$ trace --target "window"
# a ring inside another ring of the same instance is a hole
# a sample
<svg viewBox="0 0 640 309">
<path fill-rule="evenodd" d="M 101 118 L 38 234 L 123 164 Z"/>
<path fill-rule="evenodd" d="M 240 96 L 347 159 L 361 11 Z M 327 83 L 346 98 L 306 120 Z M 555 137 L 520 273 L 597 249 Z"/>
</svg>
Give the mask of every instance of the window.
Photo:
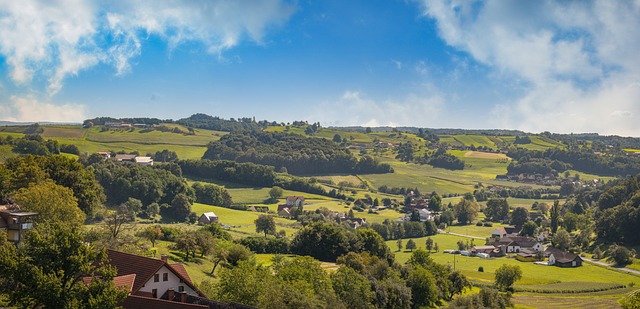
<svg viewBox="0 0 640 309">
<path fill-rule="evenodd" d="M 184 292 L 184 286 L 179 286 L 178 288 L 178 292 Z"/>
<path fill-rule="evenodd" d="M 157 289 L 152 289 L 152 296 L 153 298 L 157 298 Z"/>
<path fill-rule="evenodd" d="M 163 281 L 168 281 L 168 273 L 163 273 Z"/>
<path fill-rule="evenodd" d="M 181 277 L 179 280 L 179 283 L 183 283 L 184 281 Z"/>
<path fill-rule="evenodd" d="M 154 274 L 154 282 L 159 282 L 159 274 Z"/>
</svg>

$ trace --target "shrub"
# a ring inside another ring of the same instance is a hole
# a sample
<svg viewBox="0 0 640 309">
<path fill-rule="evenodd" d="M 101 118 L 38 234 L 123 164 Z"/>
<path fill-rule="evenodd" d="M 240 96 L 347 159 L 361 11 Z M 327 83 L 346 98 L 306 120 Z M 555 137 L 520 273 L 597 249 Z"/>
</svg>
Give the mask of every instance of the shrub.
<svg viewBox="0 0 640 309">
<path fill-rule="evenodd" d="M 479 220 L 476 224 L 476 226 L 483 226 L 483 223 L 480 221 Z"/>
<path fill-rule="evenodd" d="M 483 266 L 481 266 L 478 268 L 478 272 L 484 272 L 484 270 Z"/>
<path fill-rule="evenodd" d="M 486 227 L 491 227 L 494 225 L 490 222 L 484 222 L 483 226 L 484 225 Z"/>
</svg>

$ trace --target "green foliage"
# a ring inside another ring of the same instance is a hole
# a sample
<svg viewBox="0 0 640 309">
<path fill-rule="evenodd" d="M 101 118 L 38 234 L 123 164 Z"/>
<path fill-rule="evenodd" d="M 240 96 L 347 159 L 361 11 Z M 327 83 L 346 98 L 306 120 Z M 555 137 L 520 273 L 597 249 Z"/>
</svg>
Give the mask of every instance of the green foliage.
<svg viewBox="0 0 640 309">
<path fill-rule="evenodd" d="M 237 120 L 233 119 L 228 120 L 217 117 L 199 113 L 190 116 L 190 117 L 177 120 L 174 122 L 188 127 L 206 129 L 210 130 L 231 132 L 248 131 L 255 131 L 260 130 L 263 125 L 261 125 L 250 118 L 241 118 Z"/>
<path fill-rule="evenodd" d="M 512 290 L 513 284 L 522 278 L 522 271 L 520 267 L 516 265 L 510 265 L 504 264 L 498 268 L 495 272 L 495 281 L 496 287 L 502 291 Z"/>
<path fill-rule="evenodd" d="M 419 266 L 409 268 L 409 275 L 407 279 L 407 284 L 411 289 L 412 295 L 413 308 L 419 308 L 423 306 L 434 306 L 438 300 L 436 281 L 431 272 Z"/>
<path fill-rule="evenodd" d="M 565 250 L 571 247 L 571 239 L 570 235 L 567 231 L 563 229 L 559 229 L 552 237 L 551 240 L 553 247 L 557 248 L 561 250 Z"/>
<path fill-rule="evenodd" d="M 38 225 L 36 229 L 32 230 L 26 240 L 23 247 L 17 250 L 6 248 L 14 245 L 0 241 L 0 278 L 4 278 L 5 287 L 10 287 L 5 292 L 9 295 L 10 303 L 22 307 L 71 308 L 112 308 L 127 296 L 126 291 L 115 288 L 112 280 L 116 273 L 115 269 L 105 265 L 106 261 L 105 253 L 85 244 L 82 231 L 77 227 L 56 223 Z M 88 285 L 83 282 L 82 277 L 91 277 L 92 281 Z"/>
<path fill-rule="evenodd" d="M 484 213 L 487 218 L 492 221 L 498 221 L 505 220 L 509 213 L 509 205 L 506 199 L 496 198 L 492 198 L 487 201 L 486 206 Z"/>
<path fill-rule="evenodd" d="M 232 197 L 224 187 L 214 185 L 210 184 L 202 184 L 197 182 L 192 185 L 196 198 L 196 202 L 206 204 L 223 206 L 227 207 L 231 206 L 232 202 Z"/>
<path fill-rule="evenodd" d="M 218 141 L 209 143 L 202 159 L 221 160 L 232 160 L 242 162 L 251 162 L 278 167 L 285 167 L 289 173 L 298 174 L 352 172 L 358 163 L 357 159 L 345 149 L 328 140 L 317 138 L 308 138 L 295 134 L 271 132 L 252 132 L 245 134 L 232 133 L 224 136 Z M 379 165 L 368 173 L 388 173 L 390 168 L 388 165 Z"/>
<path fill-rule="evenodd" d="M 437 194 L 432 194 L 429 200 L 428 207 L 432 212 L 440 212 L 442 208 L 442 198 L 436 193 Z"/>
<path fill-rule="evenodd" d="M 478 294 L 474 294 L 469 296 L 456 298 L 449 306 L 448 308 L 453 309 L 505 309 L 511 307 L 510 294 L 501 293 L 497 290 L 492 288 L 483 287 Z"/>
<path fill-rule="evenodd" d="M 520 232 L 520 235 L 524 236 L 528 236 L 532 237 L 536 235 L 536 230 L 537 232 L 538 226 L 532 221 L 527 221 L 523 226 Z"/>
<path fill-rule="evenodd" d="M 340 256 L 352 251 L 360 252 L 361 243 L 356 241 L 352 243 L 349 239 L 354 239 L 355 233 L 348 231 L 337 225 L 323 222 L 317 222 L 304 227 L 294 236 L 291 246 L 292 252 L 301 255 L 307 255 L 312 256 L 322 261 L 334 261 Z"/>
<path fill-rule="evenodd" d="M 343 266 L 338 269 L 335 273 L 331 274 L 331 280 L 333 289 L 340 300 L 349 308 L 373 308 L 372 303 L 374 294 L 371 290 L 369 282 L 365 277 L 349 267 Z"/>
<path fill-rule="evenodd" d="M 515 208 L 511 215 L 511 224 L 515 226 L 521 226 L 526 222 L 528 221 L 529 216 L 528 211 L 526 208 L 522 207 L 519 207 Z"/>
<path fill-rule="evenodd" d="M 136 236 L 141 237 L 151 242 L 153 248 L 154 246 L 155 248 L 156 241 L 161 239 L 165 236 L 164 235 L 160 226 L 158 225 L 154 225 L 156 226 L 149 226 L 141 230 L 137 233 L 136 232 Z"/>
<path fill-rule="evenodd" d="M 216 223 L 210 223 L 210 224 L 203 226 L 203 228 L 202 229 L 207 231 L 214 237 L 219 239 L 230 240 L 231 240 L 231 236 L 228 232 L 224 230 L 220 224 Z"/>
<path fill-rule="evenodd" d="M 633 252 L 625 247 L 613 244 L 608 250 L 609 260 L 614 262 L 618 266 L 624 266 L 632 263 L 634 254 Z"/>
<path fill-rule="evenodd" d="M 272 201 L 275 201 L 281 197 L 282 197 L 283 193 L 283 189 L 277 186 L 274 186 L 270 189 L 269 194 L 269 195 Z"/>
<path fill-rule="evenodd" d="M 276 231 L 276 227 L 274 218 L 270 215 L 267 215 L 263 214 L 258 217 L 254 222 L 256 226 L 256 232 L 259 233 L 264 232 L 266 238 L 268 234 L 272 235 L 275 235 Z"/>
<path fill-rule="evenodd" d="M 639 309 L 640 307 L 640 295 L 639 290 L 637 290 L 630 293 L 624 298 L 620 301 L 620 305 L 621 305 L 623 309 Z"/>
<path fill-rule="evenodd" d="M 460 224 L 468 224 L 477 218 L 479 207 L 478 203 L 473 200 L 469 200 L 462 198 L 454 207 L 454 212 L 456 218 Z"/>
<path fill-rule="evenodd" d="M 152 157 L 155 162 L 171 162 L 176 161 L 178 160 L 178 156 L 175 151 L 171 151 L 167 149 L 165 149 L 161 151 L 157 151 Z"/>
<path fill-rule="evenodd" d="M 406 249 L 410 249 L 408 250 L 412 251 L 417 248 L 417 246 L 415 242 L 415 241 L 412 240 L 414 239 L 409 239 L 409 240 L 406 245 Z"/>
<path fill-rule="evenodd" d="M 13 197 L 16 203 L 20 205 L 22 209 L 38 213 L 34 220 L 38 223 L 49 222 L 56 222 L 76 226 L 81 226 L 85 220 L 85 214 L 78 208 L 77 199 L 75 198 L 71 189 L 55 184 L 52 180 L 47 180 L 39 184 L 34 184 L 26 188 L 21 188 Z"/>
</svg>

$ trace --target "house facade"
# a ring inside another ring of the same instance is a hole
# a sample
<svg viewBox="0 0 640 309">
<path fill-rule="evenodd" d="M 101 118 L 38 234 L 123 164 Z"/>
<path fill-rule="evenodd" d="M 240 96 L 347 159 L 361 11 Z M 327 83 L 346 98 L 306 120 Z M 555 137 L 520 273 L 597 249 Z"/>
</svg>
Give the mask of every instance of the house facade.
<svg viewBox="0 0 640 309">
<path fill-rule="evenodd" d="M 9 205 L 0 205 L 0 230 L 4 230 L 7 234 L 7 239 L 15 243 L 19 243 L 23 240 L 25 232 L 32 229 L 34 226 L 33 220 L 38 215 L 37 213 L 20 210 L 20 206 L 13 204 Z"/>
<path fill-rule="evenodd" d="M 218 223 L 218 216 L 214 214 L 216 213 L 210 212 L 204 212 L 198 219 L 198 224 L 203 225 L 207 225 L 213 223 Z"/>
<path fill-rule="evenodd" d="M 286 199 L 286 205 L 290 207 L 301 207 L 305 204 L 304 203 L 305 200 L 303 196 L 288 196 Z"/>
</svg>

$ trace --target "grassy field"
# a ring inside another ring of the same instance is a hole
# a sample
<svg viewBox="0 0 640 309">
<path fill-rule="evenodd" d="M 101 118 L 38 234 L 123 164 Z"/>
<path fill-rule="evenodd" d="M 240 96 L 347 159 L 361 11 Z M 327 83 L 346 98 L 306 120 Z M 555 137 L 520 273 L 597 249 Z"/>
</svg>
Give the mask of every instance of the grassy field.
<svg viewBox="0 0 640 309">
<path fill-rule="evenodd" d="M 358 132 L 349 132 L 328 128 L 321 128 L 311 137 L 322 138 L 332 140 L 335 134 L 339 134 L 342 138 L 346 138 L 350 143 L 365 144 L 370 144 L 376 139 L 382 142 L 395 144 L 404 143 L 410 141 L 415 144 L 423 144 L 424 140 L 411 133 L 389 132 L 374 132 L 370 133 Z M 289 126 L 289 128 L 283 126 L 267 127 L 264 131 L 271 132 L 285 132 L 298 134 L 306 136 L 304 132 L 307 126 L 297 127 Z"/>
<path fill-rule="evenodd" d="M 493 282 L 496 269 L 504 264 L 521 266 L 523 277 L 515 286 L 530 286 L 573 282 L 576 288 L 583 288 L 578 282 L 602 283 L 606 285 L 614 283 L 627 285 L 632 283 L 636 285 L 640 283 L 640 277 L 618 272 L 602 267 L 596 266 L 586 263 L 580 268 L 562 268 L 538 265 L 528 262 L 521 262 L 514 259 L 505 257 L 501 258 L 482 259 L 475 257 L 467 257 L 443 253 L 442 250 L 457 248 L 456 242 L 460 240 L 466 242 L 471 240 L 468 238 L 444 234 L 439 234 L 431 237 L 439 246 L 440 252 L 432 253 L 431 257 L 438 263 L 454 267 L 454 257 L 455 259 L 455 268 L 460 271 L 473 281 L 488 282 Z M 396 241 L 388 241 L 387 245 L 395 252 L 396 258 L 400 263 L 405 263 L 409 258 L 411 253 L 407 251 L 397 252 Z M 414 239 L 419 248 L 424 248 L 426 237 Z M 479 266 L 483 266 L 484 272 L 478 272 Z M 481 240 L 475 240 L 475 244 L 482 244 Z M 563 288 L 569 286 L 565 284 Z"/>
<path fill-rule="evenodd" d="M 197 203 L 192 206 L 192 211 L 199 215 L 205 212 L 214 212 L 219 218 L 219 223 L 226 226 L 230 226 L 230 230 L 239 232 L 248 236 L 261 235 L 256 233 L 254 221 L 263 213 L 230 209 L 228 208 Z M 284 230 L 287 235 L 293 235 L 299 225 L 296 221 L 275 216 L 276 228 L 277 231 Z"/>
<path fill-rule="evenodd" d="M 491 148 L 495 148 L 495 143 L 490 139 L 486 136 L 482 135 L 455 135 L 451 137 L 461 144 L 468 147 L 473 146 L 477 147 L 482 146 Z"/>
</svg>

